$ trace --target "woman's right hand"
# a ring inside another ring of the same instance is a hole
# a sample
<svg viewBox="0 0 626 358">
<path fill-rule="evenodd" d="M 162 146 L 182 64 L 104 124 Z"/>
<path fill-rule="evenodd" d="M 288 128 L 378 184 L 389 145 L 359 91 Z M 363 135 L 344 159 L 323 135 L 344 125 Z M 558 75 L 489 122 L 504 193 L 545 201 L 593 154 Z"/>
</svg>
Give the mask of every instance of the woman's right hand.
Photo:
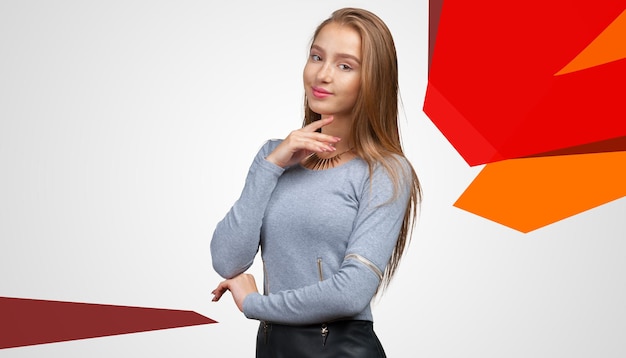
<svg viewBox="0 0 626 358">
<path fill-rule="evenodd" d="M 243 302 L 248 295 L 252 293 L 258 293 L 256 282 L 253 275 L 244 273 L 232 278 L 221 282 L 212 292 L 214 296 L 212 300 L 214 302 L 219 301 L 222 296 L 226 291 L 230 291 L 237 306 L 242 313 L 243 311 Z"/>
<path fill-rule="evenodd" d="M 316 121 L 300 129 L 291 132 L 265 159 L 283 168 L 298 163 L 312 153 L 331 152 L 336 150 L 333 145 L 341 140 L 341 138 L 316 132 L 319 129 L 327 125 L 333 121 L 333 117 L 330 116 Z"/>
</svg>

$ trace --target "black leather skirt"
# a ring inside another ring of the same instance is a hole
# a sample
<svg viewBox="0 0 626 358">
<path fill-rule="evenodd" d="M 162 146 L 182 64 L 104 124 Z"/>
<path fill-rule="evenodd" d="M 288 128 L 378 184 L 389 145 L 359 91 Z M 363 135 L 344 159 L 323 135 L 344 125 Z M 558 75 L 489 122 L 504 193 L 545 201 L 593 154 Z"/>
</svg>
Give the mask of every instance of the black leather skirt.
<svg viewBox="0 0 626 358">
<path fill-rule="evenodd" d="M 283 325 L 261 322 L 257 335 L 256 358 L 305 358 L 309 357 L 322 358 L 382 358 L 386 357 L 384 350 L 373 329 L 372 321 L 350 320 L 337 321 L 326 324 L 321 324 L 302 326 L 295 326 Z"/>
</svg>

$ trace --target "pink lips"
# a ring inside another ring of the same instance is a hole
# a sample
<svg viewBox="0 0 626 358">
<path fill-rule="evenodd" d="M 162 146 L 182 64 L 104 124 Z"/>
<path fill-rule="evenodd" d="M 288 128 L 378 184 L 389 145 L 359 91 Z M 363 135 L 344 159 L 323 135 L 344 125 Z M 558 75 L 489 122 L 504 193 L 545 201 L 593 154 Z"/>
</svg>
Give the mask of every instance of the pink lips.
<svg viewBox="0 0 626 358">
<path fill-rule="evenodd" d="M 331 93 L 324 89 L 320 87 L 312 87 L 312 94 L 317 98 L 323 98 L 327 97 L 331 95 Z"/>
</svg>

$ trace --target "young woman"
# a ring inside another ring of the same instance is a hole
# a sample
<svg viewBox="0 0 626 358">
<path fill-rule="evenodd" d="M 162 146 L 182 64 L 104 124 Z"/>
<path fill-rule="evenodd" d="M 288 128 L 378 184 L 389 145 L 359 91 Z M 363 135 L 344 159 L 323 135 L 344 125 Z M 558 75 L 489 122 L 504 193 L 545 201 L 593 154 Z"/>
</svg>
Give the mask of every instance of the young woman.
<svg viewBox="0 0 626 358">
<path fill-rule="evenodd" d="M 380 288 L 384 289 L 394 274 L 409 238 L 422 192 L 415 172 L 403 153 L 397 124 L 398 104 L 397 60 L 394 42 L 388 28 L 376 15 L 363 9 L 346 8 L 335 11 L 332 16 L 320 24 L 314 34 L 308 60 L 304 68 L 305 110 L 303 127 L 290 133 L 284 140 L 270 140 L 263 145 L 252 163 L 241 195 L 227 214 L 216 226 L 211 243 L 212 264 L 215 270 L 226 279 L 213 292 L 215 302 L 228 290 L 246 317 L 261 321 L 257 338 L 257 357 L 384 357 L 385 353 L 373 330 L 370 302 Z M 244 272 L 251 266 L 260 247 L 264 270 L 263 295 L 258 292 L 254 277 Z"/>
</svg>

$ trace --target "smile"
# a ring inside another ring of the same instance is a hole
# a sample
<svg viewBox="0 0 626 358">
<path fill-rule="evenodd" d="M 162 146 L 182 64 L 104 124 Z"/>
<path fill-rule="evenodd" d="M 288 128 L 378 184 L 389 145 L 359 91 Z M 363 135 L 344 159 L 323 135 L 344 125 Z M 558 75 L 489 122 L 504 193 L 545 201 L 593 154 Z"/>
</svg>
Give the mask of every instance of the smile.
<svg viewBox="0 0 626 358">
<path fill-rule="evenodd" d="M 314 97 L 319 98 L 324 98 L 329 96 L 333 94 L 329 92 L 322 88 L 318 87 L 312 87 L 312 93 Z"/>
</svg>

